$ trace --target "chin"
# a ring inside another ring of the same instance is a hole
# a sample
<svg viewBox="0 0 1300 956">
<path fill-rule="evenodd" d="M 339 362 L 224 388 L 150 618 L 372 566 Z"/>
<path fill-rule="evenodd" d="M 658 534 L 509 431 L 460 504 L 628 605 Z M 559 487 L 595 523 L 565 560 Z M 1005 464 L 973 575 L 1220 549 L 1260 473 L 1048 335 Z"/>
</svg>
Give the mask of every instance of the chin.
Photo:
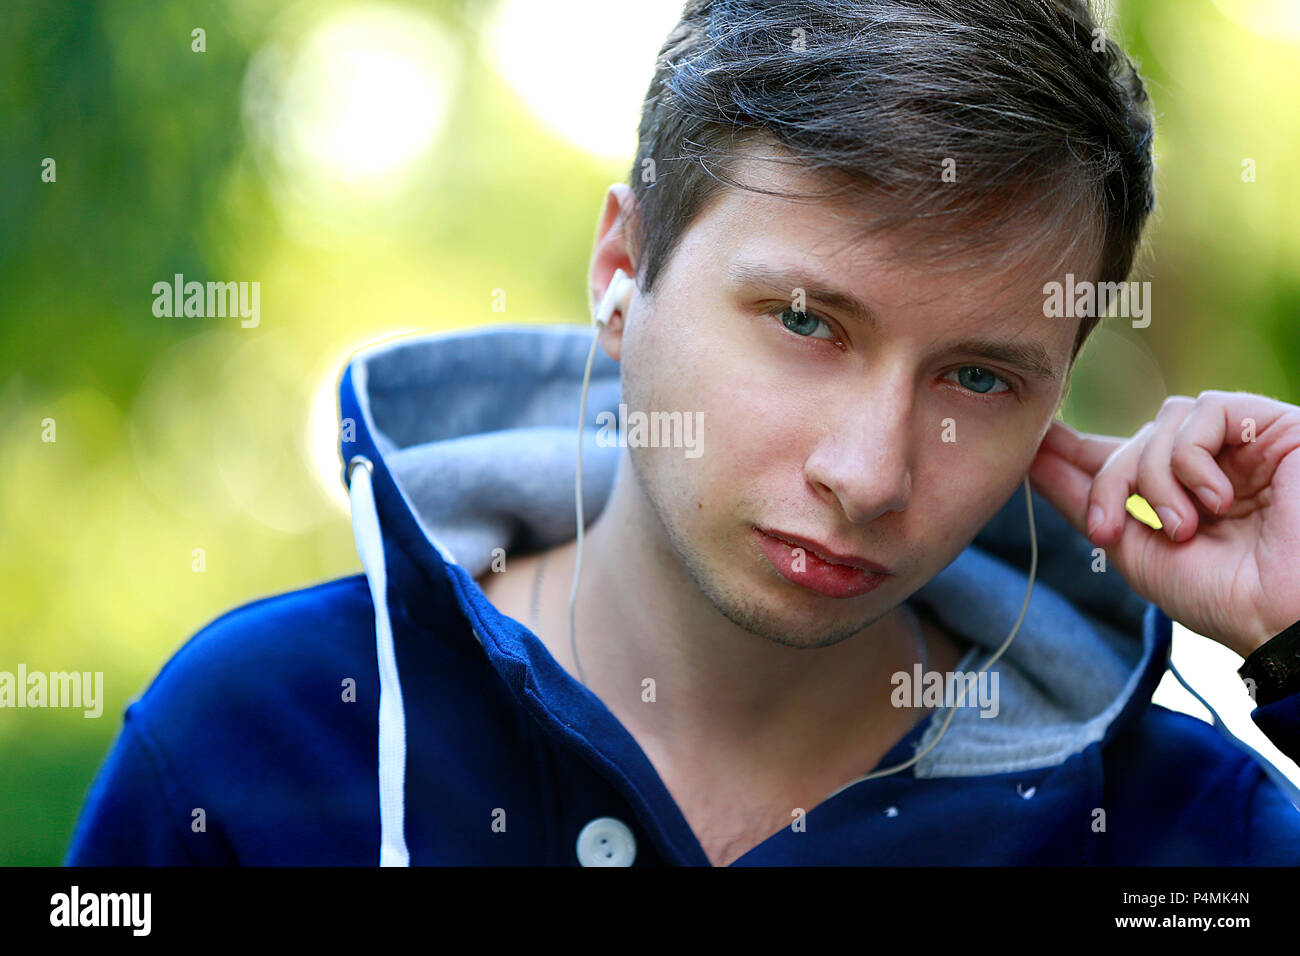
<svg viewBox="0 0 1300 956">
<path fill-rule="evenodd" d="M 831 646 L 856 635 L 892 610 L 892 603 L 876 594 L 844 601 L 804 592 L 777 576 L 773 581 L 770 570 L 755 587 L 701 588 L 716 609 L 733 624 L 768 641 L 790 647 L 808 649 Z"/>
</svg>

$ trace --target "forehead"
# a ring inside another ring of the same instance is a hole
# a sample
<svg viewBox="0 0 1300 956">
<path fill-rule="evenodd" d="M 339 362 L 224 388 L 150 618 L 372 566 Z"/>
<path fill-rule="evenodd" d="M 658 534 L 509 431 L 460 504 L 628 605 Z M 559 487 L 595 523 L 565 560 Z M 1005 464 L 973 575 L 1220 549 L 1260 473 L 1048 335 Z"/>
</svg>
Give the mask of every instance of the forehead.
<svg viewBox="0 0 1300 956">
<path fill-rule="evenodd" d="M 907 226 L 864 235 L 863 228 L 870 216 L 881 211 L 867 200 L 791 198 L 757 191 L 763 189 L 810 196 L 826 193 L 827 185 L 776 152 L 777 162 L 748 156 L 736 166 L 735 179 L 754 188 L 722 187 L 699 213 L 683 236 L 679 260 L 732 287 L 735 276 L 752 274 L 754 265 L 788 275 L 803 275 L 824 287 L 852 294 L 885 319 L 904 314 L 915 324 L 926 325 L 927 318 L 955 333 L 996 330 L 1035 337 L 1053 354 L 1069 355 L 1078 320 L 1045 317 L 1043 284 L 1060 280 L 1071 271 L 1079 281 L 1091 277 L 1095 259 L 1088 242 L 1067 235 L 1052 243 L 1036 241 L 1034 223 L 990 236 L 964 238 L 967 227 L 954 222 L 942 235 Z M 1075 250 L 1064 249 L 1075 238 Z"/>
</svg>

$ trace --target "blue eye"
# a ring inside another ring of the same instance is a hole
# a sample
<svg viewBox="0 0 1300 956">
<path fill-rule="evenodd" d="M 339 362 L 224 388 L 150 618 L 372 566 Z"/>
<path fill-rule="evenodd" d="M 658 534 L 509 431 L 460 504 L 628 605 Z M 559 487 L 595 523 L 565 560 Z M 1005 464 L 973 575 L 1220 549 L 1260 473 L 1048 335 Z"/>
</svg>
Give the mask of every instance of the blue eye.
<svg viewBox="0 0 1300 956">
<path fill-rule="evenodd" d="M 1013 390 L 1010 384 L 1001 377 L 980 366 L 965 366 L 947 374 L 958 374 L 958 383 L 968 390 L 980 394 L 999 394 Z M 994 386 L 1001 381 L 1003 389 L 994 390 Z"/>
<path fill-rule="evenodd" d="M 779 318 L 785 328 L 797 336 L 827 339 L 834 339 L 835 335 L 827 322 L 814 314 L 809 312 L 799 312 L 788 306 L 770 312 Z M 820 325 L 826 330 L 824 335 L 814 335 Z"/>
</svg>

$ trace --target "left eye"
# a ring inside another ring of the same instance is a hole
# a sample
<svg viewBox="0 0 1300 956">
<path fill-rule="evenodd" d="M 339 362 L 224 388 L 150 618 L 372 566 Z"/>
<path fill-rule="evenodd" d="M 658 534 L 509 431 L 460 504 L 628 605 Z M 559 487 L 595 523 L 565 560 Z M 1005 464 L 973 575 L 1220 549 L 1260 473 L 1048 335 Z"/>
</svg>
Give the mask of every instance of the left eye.
<svg viewBox="0 0 1300 956">
<path fill-rule="evenodd" d="M 797 311 L 790 307 L 784 307 L 771 313 L 777 316 L 785 328 L 797 336 L 827 339 L 834 339 L 835 335 L 828 323 L 813 313 Z M 824 330 L 825 334 L 816 335 L 819 326 Z"/>
<path fill-rule="evenodd" d="M 998 394 L 1012 390 L 1010 384 L 1003 378 L 982 367 L 976 366 L 964 366 L 947 374 L 957 376 L 958 383 L 970 391 L 982 394 Z M 996 383 L 1002 383 L 1003 388 L 994 390 Z"/>
</svg>

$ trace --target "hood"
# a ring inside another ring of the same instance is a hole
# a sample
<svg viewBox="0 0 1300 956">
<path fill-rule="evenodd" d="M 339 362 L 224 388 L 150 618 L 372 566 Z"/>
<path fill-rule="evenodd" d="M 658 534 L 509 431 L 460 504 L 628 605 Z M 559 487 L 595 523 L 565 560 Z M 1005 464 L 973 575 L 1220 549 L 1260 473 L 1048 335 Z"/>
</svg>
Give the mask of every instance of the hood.
<svg viewBox="0 0 1300 956">
<path fill-rule="evenodd" d="M 575 420 L 592 333 L 592 327 L 496 326 L 480 329 L 398 339 L 356 353 L 340 386 L 342 461 L 364 460 L 350 471 L 356 541 L 375 600 L 381 683 L 380 723 L 381 791 L 389 801 L 383 829 L 391 863 L 403 852 L 388 823 L 400 810 L 401 696 L 387 619 L 384 543 L 399 543 L 434 581 L 451 578 L 464 611 L 473 579 L 489 568 L 495 549 L 526 552 L 562 544 L 574 536 Z M 1141 714 L 1167 666 L 1172 624 L 1162 611 L 1135 594 L 1115 569 L 1094 570 L 1093 546 L 1036 493 L 1032 496 L 1038 544 L 1038 571 L 1025 617 L 1011 645 L 993 667 L 1000 679 L 997 717 L 981 717 L 978 707 L 959 707 L 942 738 L 911 770 L 918 777 L 978 776 L 1056 765 Z M 974 646 L 957 670 L 977 671 L 1004 642 L 1024 607 L 1032 547 L 1023 487 L 1019 487 L 968 547 L 911 598 Z M 583 496 L 585 522 L 596 519 L 611 491 L 620 449 L 596 444 L 597 415 L 619 412 L 619 365 L 597 349 L 584 422 Z M 939 732 L 941 721 L 934 721 L 916 747 L 924 751 Z M 526 630 L 520 639 L 532 642 L 525 659 L 535 660 L 542 643 Z"/>
</svg>

